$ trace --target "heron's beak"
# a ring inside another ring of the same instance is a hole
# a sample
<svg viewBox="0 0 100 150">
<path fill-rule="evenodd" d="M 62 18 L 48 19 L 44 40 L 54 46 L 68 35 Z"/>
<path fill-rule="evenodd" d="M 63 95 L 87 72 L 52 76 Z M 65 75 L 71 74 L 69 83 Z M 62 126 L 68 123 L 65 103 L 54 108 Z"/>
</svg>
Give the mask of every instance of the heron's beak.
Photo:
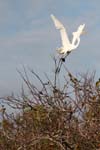
<svg viewBox="0 0 100 150">
<path fill-rule="evenodd" d="M 83 35 L 87 33 L 84 29 L 81 34 Z"/>
</svg>

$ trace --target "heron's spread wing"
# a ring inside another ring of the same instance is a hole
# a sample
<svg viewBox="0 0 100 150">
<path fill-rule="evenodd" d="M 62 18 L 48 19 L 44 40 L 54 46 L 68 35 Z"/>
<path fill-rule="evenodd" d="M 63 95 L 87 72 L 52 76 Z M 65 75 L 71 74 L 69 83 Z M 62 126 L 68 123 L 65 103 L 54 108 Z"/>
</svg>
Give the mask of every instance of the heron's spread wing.
<svg viewBox="0 0 100 150">
<path fill-rule="evenodd" d="M 60 29 L 64 28 L 63 24 L 52 14 L 51 13 L 51 17 L 54 23 L 56 28 L 59 29 Z"/>
<path fill-rule="evenodd" d="M 53 15 L 51 15 L 51 17 L 54 23 L 56 28 L 60 30 L 61 38 L 63 47 L 69 47 L 70 43 L 69 39 L 68 38 L 68 34 L 67 36 L 66 30 L 62 23 Z"/>
<path fill-rule="evenodd" d="M 66 47 L 64 48 L 68 49 L 70 45 L 70 41 L 69 40 L 65 29 L 60 29 L 61 38 L 63 47 Z"/>
</svg>

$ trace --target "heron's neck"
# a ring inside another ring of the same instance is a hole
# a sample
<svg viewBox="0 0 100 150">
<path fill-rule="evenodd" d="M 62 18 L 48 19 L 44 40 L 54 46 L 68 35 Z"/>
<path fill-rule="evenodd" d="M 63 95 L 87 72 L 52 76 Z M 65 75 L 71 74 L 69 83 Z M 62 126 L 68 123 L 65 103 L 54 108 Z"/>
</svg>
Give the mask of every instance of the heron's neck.
<svg viewBox="0 0 100 150">
<path fill-rule="evenodd" d="M 72 44 L 72 45 L 74 49 L 78 47 L 80 42 L 80 38 L 75 39 L 77 40 L 77 43 L 76 44 Z"/>
</svg>

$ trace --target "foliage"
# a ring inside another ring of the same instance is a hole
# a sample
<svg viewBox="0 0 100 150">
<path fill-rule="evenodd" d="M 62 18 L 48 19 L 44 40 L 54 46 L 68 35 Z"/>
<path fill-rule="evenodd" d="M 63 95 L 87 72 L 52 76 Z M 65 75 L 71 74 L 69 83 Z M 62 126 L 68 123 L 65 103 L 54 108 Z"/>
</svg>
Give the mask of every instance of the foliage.
<svg viewBox="0 0 100 150">
<path fill-rule="evenodd" d="M 30 70 L 33 76 L 37 78 L 40 83 L 39 89 L 35 84 L 30 81 L 24 67 L 24 74 L 19 71 L 20 74 L 24 82 L 28 88 L 28 93 L 27 95 L 22 87 L 22 91 L 21 96 L 15 96 L 13 93 L 11 96 L 3 97 L 5 103 L 9 105 L 9 107 L 19 110 L 20 111 L 16 115 L 12 114 L 8 114 L 5 107 L 2 107 L 0 111 L 2 118 L 0 126 L 0 149 L 5 150 L 47 150 L 45 149 L 52 150 L 96 150 L 100 148 L 100 90 L 99 85 L 94 80 L 94 74 L 90 75 L 88 73 L 84 75 L 75 76 L 70 72 L 68 70 L 63 64 L 64 63 L 61 59 L 58 61 L 54 58 L 55 65 L 54 80 L 50 80 L 46 74 L 46 82 L 42 81 L 42 79 L 32 70 Z M 61 88 L 59 85 L 59 78 L 61 70 L 63 66 L 66 72 L 63 83 L 61 83 Z"/>
</svg>

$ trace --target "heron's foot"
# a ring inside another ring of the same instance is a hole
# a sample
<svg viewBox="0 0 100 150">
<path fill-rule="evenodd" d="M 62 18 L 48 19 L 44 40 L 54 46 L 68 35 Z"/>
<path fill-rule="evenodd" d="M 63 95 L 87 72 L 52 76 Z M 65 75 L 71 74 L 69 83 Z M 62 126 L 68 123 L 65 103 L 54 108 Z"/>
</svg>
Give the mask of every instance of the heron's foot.
<svg viewBox="0 0 100 150">
<path fill-rule="evenodd" d="M 61 58 L 62 62 L 65 62 L 65 58 Z"/>
<path fill-rule="evenodd" d="M 67 57 L 71 52 L 72 51 L 67 51 Z"/>
</svg>

